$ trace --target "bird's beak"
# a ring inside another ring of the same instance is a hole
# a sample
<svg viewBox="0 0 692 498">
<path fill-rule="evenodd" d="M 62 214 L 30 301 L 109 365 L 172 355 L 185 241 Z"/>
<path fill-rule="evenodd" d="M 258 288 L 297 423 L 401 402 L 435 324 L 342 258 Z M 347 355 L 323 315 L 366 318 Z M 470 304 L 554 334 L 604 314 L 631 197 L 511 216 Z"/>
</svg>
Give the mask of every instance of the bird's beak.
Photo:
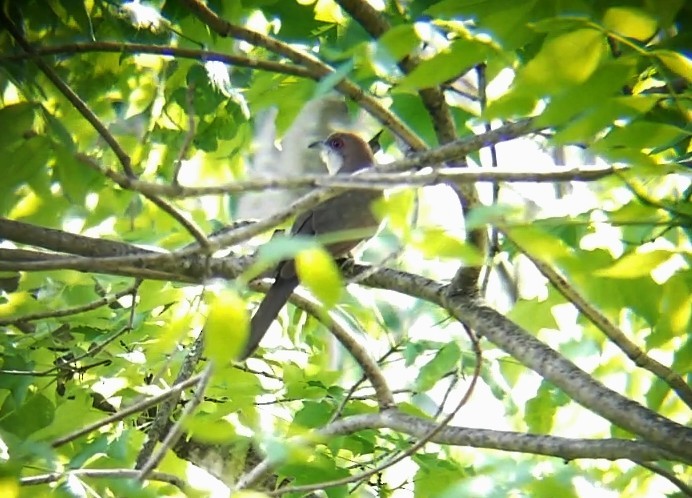
<svg viewBox="0 0 692 498">
<path fill-rule="evenodd" d="M 325 145 L 325 141 L 321 140 L 322 141 L 317 141 L 309 144 L 308 147 L 309 148 L 313 149 L 316 148 L 321 148 Z"/>
</svg>

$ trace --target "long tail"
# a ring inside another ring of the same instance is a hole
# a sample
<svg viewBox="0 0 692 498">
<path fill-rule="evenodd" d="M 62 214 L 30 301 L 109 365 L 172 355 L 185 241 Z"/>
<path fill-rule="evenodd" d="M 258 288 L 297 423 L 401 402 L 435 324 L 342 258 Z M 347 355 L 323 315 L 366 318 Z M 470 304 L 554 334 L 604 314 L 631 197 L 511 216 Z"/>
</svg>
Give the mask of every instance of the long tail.
<svg viewBox="0 0 692 498">
<path fill-rule="evenodd" d="M 298 284 L 298 277 L 282 278 L 279 276 L 265 296 L 251 320 L 249 337 L 244 349 L 238 361 L 242 361 L 249 357 L 257 348 L 260 342 L 271 324 L 277 316 Z"/>
</svg>

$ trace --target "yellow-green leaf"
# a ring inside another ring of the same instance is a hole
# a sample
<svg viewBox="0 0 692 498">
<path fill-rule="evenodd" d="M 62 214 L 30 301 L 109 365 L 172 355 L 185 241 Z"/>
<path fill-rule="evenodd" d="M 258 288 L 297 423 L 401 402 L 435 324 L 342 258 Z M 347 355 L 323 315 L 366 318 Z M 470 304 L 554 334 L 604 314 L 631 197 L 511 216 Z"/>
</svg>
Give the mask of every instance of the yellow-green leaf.
<svg viewBox="0 0 692 498">
<path fill-rule="evenodd" d="M 508 234 L 513 243 L 517 245 L 521 251 L 546 262 L 552 263 L 573 257 L 569 249 L 564 242 L 557 237 L 544 231 L 534 227 L 524 227 L 508 230 Z"/>
<path fill-rule="evenodd" d="M 692 321 L 692 294 L 691 290 L 692 282 L 692 273 L 688 271 L 675 275 L 668 280 L 664 286 L 659 304 L 659 320 L 656 326 L 656 331 L 668 337 L 684 337 L 689 332 Z"/>
<path fill-rule="evenodd" d="M 657 50 L 652 53 L 669 69 L 689 82 L 692 82 L 692 60 L 677 52 L 666 50 Z"/>
<path fill-rule="evenodd" d="M 621 278 L 625 279 L 642 277 L 650 274 L 651 271 L 667 260 L 674 254 L 669 251 L 665 250 L 656 250 L 648 252 L 628 254 L 618 260 L 610 267 L 596 271 L 595 274 L 614 278 Z"/>
<path fill-rule="evenodd" d="M 205 354 L 219 366 L 226 364 L 237 356 L 243 348 L 247 340 L 249 327 L 249 319 L 245 301 L 235 291 L 225 290 L 209 297 L 209 310 L 205 327 Z"/>
<path fill-rule="evenodd" d="M 478 250 L 469 244 L 441 228 L 437 227 L 426 227 L 416 230 L 412 238 L 412 246 L 420 250 L 426 258 L 445 258 L 462 260 L 469 265 L 479 265 L 483 263 L 483 256 Z"/>
<path fill-rule="evenodd" d="M 338 301 L 341 295 L 343 288 L 343 284 L 341 276 L 331 256 L 323 248 L 311 248 L 299 252 L 296 257 L 296 270 L 302 284 L 306 286 L 324 305 L 328 309 L 334 306 Z"/>
<path fill-rule="evenodd" d="M 407 238 L 411 229 L 411 212 L 414 206 L 415 192 L 410 189 L 403 189 L 389 195 L 385 198 L 375 202 L 373 205 L 373 210 L 376 216 L 380 219 L 387 218 L 389 227 L 401 238 Z"/>
<path fill-rule="evenodd" d="M 413 25 L 411 24 L 404 24 L 393 27 L 385 32 L 377 41 L 377 47 L 385 50 L 395 60 L 400 60 L 414 50 L 421 41 Z"/>
<path fill-rule="evenodd" d="M 561 89 L 562 85 L 570 85 L 583 83 L 591 76 L 598 66 L 605 51 L 604 35 L 599 31 L 592 29 L 578 29 L 547 40 L 537 55 L 526 66 L 521 76 L 527 83 L 537 86 L 543 87 L 548 91 Z"/>
<path fill-rule="evenodd" d="M 655 34 L 657 27 L 657 23 L 655 19 L 648 15 L 645 11 L 636 8 L 620 6 L 609 8 L 606 12 L 603 18 L 603 25 L 609 30 L 625 37 L 632 38 L 639 40 L 646 40 Z"/>
<path fill-rule="evenodd" d="M 408 90 L 432 87 L 449 80 L 460 77 L 464 72 L 483 60 L 491 53 L 490 45 L 477 39 L 470 39 L 458 38 L 442 51 L 431 58 L 422 62 L 410 73 L 401 80 L 399 87 Z"/>
<path fill-rule="evenodd" d="M 235 427 L 226 419 L 207 414 L 199 414 L 194 417 L 186 418 L 184 425 L 190 435 L 194 435 L 195 440 L 216 444 L 228 443 L 237 439 Z"/>
</svg>

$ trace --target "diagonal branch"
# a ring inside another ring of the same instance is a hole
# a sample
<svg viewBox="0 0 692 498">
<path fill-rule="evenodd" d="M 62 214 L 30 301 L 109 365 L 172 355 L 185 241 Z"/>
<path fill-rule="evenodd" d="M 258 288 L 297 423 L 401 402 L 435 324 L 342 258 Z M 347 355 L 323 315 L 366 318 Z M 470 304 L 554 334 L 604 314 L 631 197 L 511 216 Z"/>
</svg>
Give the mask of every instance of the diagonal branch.
<svg viewBox="0 0 692 498">
<path fill-rule="evenodd" d="M 34 49 L 24 37 L 22 33 L 6 15 L 3 11 L 0 15 L 0 21 L 8 30 L 12 36 L 22 49 L 28 54 L 36 65 L 53 84 L 92 126 L 97 132 L 106 142 L 113 151 L 121 164 L 126 175 L 134 178 L 135 175 L 132 169 L 130 156 L 123 149 L 111 133 L 107 130 L 105 126 L 86 104 L 60 77 L 37 53 Z"/>
<path fill-rule="evenodd" d="M 434 130 L 440 144 L 448 143 L 456 138 L 456 128 L 448 105 L 443 92 L 439 87 L 432 87 L 419 90 L 419 95 L 423 104 L 431 118 Z M 371 4 L 364 0 L 337 0 L 337 3 L 375 39 L 379 38 L 392 28 L 390 24 L 381 13 L 376 10 Z M 406 56 L 398 62 L 398 66 L 406 74 L 414 70 L 419 64 L 418 56 L 411 54 Z"/>
<path fill-rule="evenodd" d="M 692 390 L 679 375 L 668 367 L 650 357 L 633 342 L 611 321 L 602 313 L 588 302 L 559 272 L 546 263 L 531 254 L 519 245 L 505 230 L 503 235 L 522 252 L 565 298 L 570 302 L 610 339 L 615 345 L 619 347 L 634 364 L 649 371 L 668 384 L 673 390 L 688 407 L 692 408 Z"/>
<path fill-rule="evenodd" d="M 321 79 L 334 73 L 334 69 L 306 51 L 296 49 L 286 43 L 240 26 L 235 25 L 222 19 L 199 0 L 181 0 L 198 19 L 219 35 L 231 37 L 271 51 L 305 67 L 314 74 L 314 79 Z M 335 85 L 335 89 L 358 104 L 400 138 L 414 150 L 426 150 L 426 145 L 421 138 L 395 115 L 383 106 L 373 97 L 365 92 L 357 85 L 349 80 L 344 78 Z"/>
<path fill-rule="evenodd" d="M 52 83 L 91 125 L 106 142 L 113 151 L 121 164 L 126 176 L 132 178 L 136 176 L 132 169 L 131 158 L 122 148 L 115 138 L 100 120 L 82 100 L 38 54 L 25 38 L 22 33 L 6 15 L 3 10 L 0 14 L 0 21 L 8 30 L 19 45 L 32 59 L 37 66 Z M 176 220 L 189 232 L 202 247 L 207 247 L 208 243 L 204 234 L 193 221 L 188 219 L 176 209 L 165 201 L 155 196 L 149 196 L 145 195 L 148 199 Z"/>
<path fill-rule="evenodd" d="M 354 358 L 362 368 L 364 374 L 368 379 L 375 390 L 377 400 L 380 410 L 385 410 L 395 405 L 394 398 L 387 381 L 377 363 L 370 355 L 366 347 L 362 344 L 350 333 L 340 320 L 330 317 L 325 317 L 325 312 L 321 307 L 312 301 L 294 293 L 290 299 L 293 304 L 320 320 Z M 253 285 L 253 289 L 265 291 L 269 289 L 269 284 L 265 283 Z"/>
</svg>

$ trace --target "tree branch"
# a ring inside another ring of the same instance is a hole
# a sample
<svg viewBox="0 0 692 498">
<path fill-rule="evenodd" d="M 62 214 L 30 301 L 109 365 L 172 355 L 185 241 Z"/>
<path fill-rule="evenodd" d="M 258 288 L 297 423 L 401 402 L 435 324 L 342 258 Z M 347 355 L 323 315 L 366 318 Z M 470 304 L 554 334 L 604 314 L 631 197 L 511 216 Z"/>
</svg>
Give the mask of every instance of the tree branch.
<svg viewBox="0 0 692 498">
<path fill-rule="evenodd" d="M 75 43 L 44 47 L 35 47 L 34 52 L 39 56 L 60 55 L 69 55 L 77 53 L 105 52 L 112 53 L 143 54 L 152 54 L 197 60 L 201 62 L 218 61 L 229 65 L 313 79 L 314 73 L 303 67 L 286 63 L 205 50 L 193 49 L 163 45 L 154 45 L 134 43 L 99 41 L 84 43 Z M 0 55 L 0 62 L 26 59 L 27 53 L 22 54 L 6 54 Z"/>
<path fill-rule="evenodd" d="M 288 58 L 292 61 L 305 67 L 313 73 L 313 78 L 319 80 L 333 73 L 334 69 L 307 52 L 298 50 L 283 42 L 248 29 L 225 21 L 218 16 L 199 0 L 181 0 L 199 20 L 220 36 L 228 36 L 266 49 L 270 51 Z M 427 146 L 415 133 L 396 116 L 383 106 L 373 97 L 367 94 L 354 83 L 344 78 L 335 85 L 335 89 L 357 103 L 407 144 L 414 150 L 424 150 Z"/>
<path fill-rule="evenodd" d="M 688 407 L 692 408 L 692 390 L 679 375 L 668 367 L 650 357 L 627 337 L 625 333 L 621 330 L 602 313 L 588 302 L 558 271 L 528 252 L 515 241 L 507 231 L 503 230 L 504 236 L 516 246 L 536 267 L 551 283 L 553 287 L 557 290 L 612 341 L 636 365 L 647 370 L 668 384 L 673 390 Z"/>
<path fill-rule="evenodd" d="M 105 141 L 113 151 L 121 164 L 125 175 L 132 178 L 136 176 L 132 169 L 131 158 L 122 148 L 115 138 L 100 120 L 82 100 L 36 52 L 24 37 L 21 32 L 6 15 L 3 11 L 0 15 L 0 20 L 6 27 L 16 41 L 31 58 L 37 66 L 59 91 L 92 126 Z M 148 199 L 181 224 L 195 239 L 201 246 L 206 248 L 208 244 L 202 230 L 198 228 L 194 222 L 188 219 L 176 209 L 165 201 L 157 197 L 144 194 Z"/>
</svg>

